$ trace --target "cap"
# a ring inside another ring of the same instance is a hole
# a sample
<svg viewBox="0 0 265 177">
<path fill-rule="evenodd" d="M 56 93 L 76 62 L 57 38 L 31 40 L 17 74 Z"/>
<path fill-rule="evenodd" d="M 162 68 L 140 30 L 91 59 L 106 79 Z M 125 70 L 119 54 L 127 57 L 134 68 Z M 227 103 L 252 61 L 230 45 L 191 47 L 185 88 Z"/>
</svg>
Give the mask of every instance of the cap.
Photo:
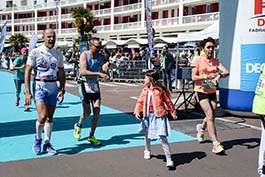
<svg viewBox="0 0 265 177">
<path fill-rule="evenodd" d="M 28 49 L 26 48 L 22 48 L 20 52 L 21 52 L 22 55 L 24 51 L 28 51 Z"/>
</svg>

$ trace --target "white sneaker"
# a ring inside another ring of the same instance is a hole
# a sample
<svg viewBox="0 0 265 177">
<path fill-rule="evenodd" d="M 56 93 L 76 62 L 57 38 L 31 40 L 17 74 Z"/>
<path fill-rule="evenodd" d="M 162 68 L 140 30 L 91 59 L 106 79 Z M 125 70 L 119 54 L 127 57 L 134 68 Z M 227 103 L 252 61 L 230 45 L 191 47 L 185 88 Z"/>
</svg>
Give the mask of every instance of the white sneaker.
<svg viewBox="0 0 265 177">
<path fill-rule="evenodd" d="M 196 125 L 197 135 L 197 139 L 200 143 L 204 141 L 204 136 L 205 130 L 202 129 L 202 124 L 198 124 Z"/>
<path fill-rule="evenodd" d="M 150 151 L 146 151 L 145 149 L 144 154 L 144 159 L 149 160 L 147 159 L 151 159 L 151 152 Z"/>
<path fill-rule="evenodd" d="M 212 152 L 217 154 L 223 152 L 224 150 L 223 146 L 219 143 L 218 143 L 214 145 L 213 146 Z"/>
<path fill-rule="evenodd" d="M 172 159 L 167 159 L 166 164 L 167 167 L 174 167 L 174 165 Z"/>
</svg>

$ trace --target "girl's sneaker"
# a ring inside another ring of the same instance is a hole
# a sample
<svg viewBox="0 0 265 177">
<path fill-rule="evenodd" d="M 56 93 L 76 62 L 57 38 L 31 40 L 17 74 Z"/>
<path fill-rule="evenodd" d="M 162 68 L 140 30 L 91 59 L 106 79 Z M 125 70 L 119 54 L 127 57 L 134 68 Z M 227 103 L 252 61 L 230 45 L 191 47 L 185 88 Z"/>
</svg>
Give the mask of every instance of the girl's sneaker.
<svg viewBox="0 0 265 177">
<path fill-rule="evenodd" d="M 30 110 L 29 106 L 28 105 L 24 105 L 24 110 L 25 112 Z"/>
<path fill-rule="evenodd" d="M 223 152 L 224 150 L 223 146 L 219 143 L 218 143 L 214 145 L 213 146 L 212 152 L 217 154 Z"/>
<path fill-rule="evenodd" d="M 151 152 L 150 151 L 146 151 L 145 149 L 144 154 L 144 159 L 149 160 L 147 159 L 151 159 Z"/>
<path fill-rule="evenodd" d="M 204 136 L 205 130 L 202 129 L 202 124 L 198 124 L 196 125 L 197 135 L 197 139 L 199 142 L 203 142 L 204 140 Z"/>
<path fill-rule="evenodd" d="M 169 159 L 167 159 L 166 162 L 166 166 L 169 167 L 174 167 L 174 164 L 171 158 Z"/>
</svg>

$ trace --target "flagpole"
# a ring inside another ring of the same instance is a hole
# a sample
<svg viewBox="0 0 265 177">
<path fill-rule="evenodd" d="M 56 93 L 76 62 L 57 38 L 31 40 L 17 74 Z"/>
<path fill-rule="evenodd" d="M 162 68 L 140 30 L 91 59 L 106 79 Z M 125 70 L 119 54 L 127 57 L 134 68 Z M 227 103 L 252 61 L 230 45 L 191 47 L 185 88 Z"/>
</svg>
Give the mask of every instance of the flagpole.
<svg viewBox="0 0 265 177">
<path fill-rule="evenodd" d="M 7 21 L 6 21 L 3 26 L 1 32 L 1 36 L 0 51 L 0 55 L 2 53 L 4 48 L 5 42 L 6 33 L 7 29 Z"/>
<path fill-rule="evenodd" d="M 148 69 L 151 69 L 151 65 L 152 51 L 153 34 L 151 33 L 153 33 L 152 26 L 152 18 L 151 3 L 150 5 L 149 0 L 145 0 L 145 6 L 146 22 L 146 27 L 147 31 L 148 43 L 149 54 L 147 58 L 148 58 Z"/>
</svg>

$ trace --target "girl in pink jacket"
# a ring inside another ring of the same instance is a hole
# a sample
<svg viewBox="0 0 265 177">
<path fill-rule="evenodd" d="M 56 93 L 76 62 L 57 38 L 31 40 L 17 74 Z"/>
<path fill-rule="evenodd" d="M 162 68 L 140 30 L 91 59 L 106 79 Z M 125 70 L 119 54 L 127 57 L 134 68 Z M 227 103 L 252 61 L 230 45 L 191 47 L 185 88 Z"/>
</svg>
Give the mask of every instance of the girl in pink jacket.
<svg viewBox="0 0 265 177">
<path fill-rule="evenodd" d="M 170 98 L 170 95 L 166 88 L 158 81 L 160 75 L 154 70 L 148 70 L 145 75 L 144 83 L 146 87 L 143 89 L 141 94 L 137 102 L 135 109 L 134 114 L 137 120 L 141 120 L 139 132 L 144 133 L 145 135 L 145 144 L 144 159 L 151 159 L 151 150 L 150 145 L 151 139 L 155 139 L 159 138 L 162 144 L 163 149 L 166 157 L 166 167 L 173 167 L 173 162 L 171 158 L 171 152 L 169 144 L 167 138 L 170 134 L 170 127 L 169 122 L 167 116 L 167 111 L 165 103 L 170 110 L 173 119 L 177 119 L 176 112 L 175 108 Z M 143 107 L 143 119 L 140 119 L 140 112 Z"/>
</svg>

